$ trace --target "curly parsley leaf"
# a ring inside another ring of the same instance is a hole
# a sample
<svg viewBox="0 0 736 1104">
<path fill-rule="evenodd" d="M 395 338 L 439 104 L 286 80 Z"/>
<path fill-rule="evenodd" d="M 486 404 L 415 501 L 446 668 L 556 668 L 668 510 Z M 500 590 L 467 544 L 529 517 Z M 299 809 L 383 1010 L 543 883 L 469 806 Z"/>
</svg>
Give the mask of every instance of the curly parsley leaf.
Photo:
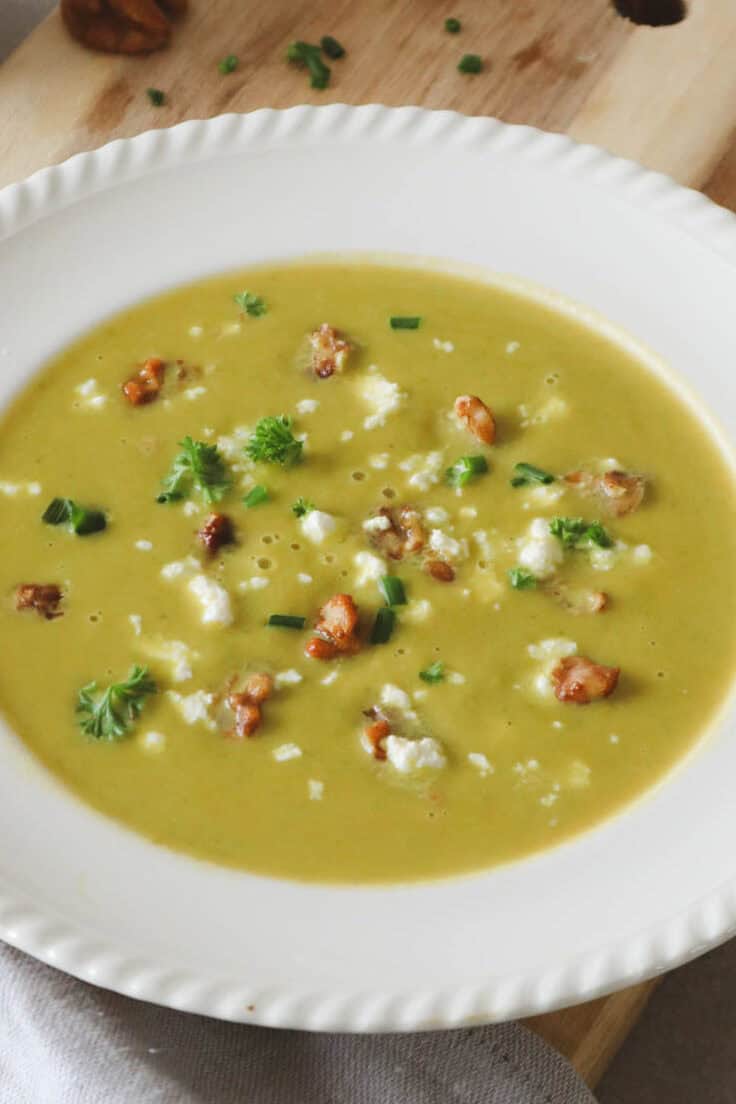
<svg viewBox="0 0 736 1104">
<path fill-rule="evenodd" d="M 150 676 L 147 668 L 135 664 L 124 681 L 112 684 L 100 692 L 94 681 L 79 689 L 76 710 L 78 722 L 84 734 L 96 740 L 112 742 L 121 739 L 139 717 L 147 697 L 157 692 L 157 685 Z"/>
<path fill-rule="evenodd" d="M 291 420 L 287 415 L 268 416 L 259 420 L 246 448 L 246 453 L 252 460 L 268 463 L 276 463 L 285 466 L 291 466 L 300 460 L 303 446 L 301 441 L 297 440 L 291 432 Z"/>
<path fill-rule="evenodd" d="M 508 572 L 509 581 L 512 588 L 519 590 L 534 589 L 537 585 L 537 579 L 535 575 L 527 570 L 518 566 L 510 569 Z"/>
<path fill-rule="evenodd" d="M 559 539 L 565 548 L 583 549 L 592 545 L 602 548 L 611 548 L 614 541 L 599 521 L 590 523 L 581 518 L 561 517 L 554 517 L 550 523 L 550 533 Z"/>
<path fill-rule="evenodd" d="M 259 318 L 266 314 L 268 310 L 268 306 L 263 298 L 249 291 L 245 290 L 234 295 L 233 300 L 240 308 L 243 313 L 255 318 Z"/>
<path fill-rule="evenodd" d="M 420 679 L 429 684 L 437 684 L 443 681 L 445 677 L 444 663 L 438 660 L 419 672 Z"/>
<path fill-rule="evenodd" d="M 316 508 L 314 504 L 301 496 L 292 504 L 291 510 L 297 518 L 302 518 L 311 512 Z"/>
<path fill-rule="evenodd" d="M 225 463 L 216 445 L 204 442 L 195 441 L 188 435 L 179 444 L 182 450 L 175 458 L 168 474 L 162 482 L 163 492 L 158 496 L 157 501 L 163 503 L 178 501 L 189 496 L 194 488 L 198 489 L 207 503 L 219 502 L 231 486 L 231 481 L 227 474 Z"/>
</svg>

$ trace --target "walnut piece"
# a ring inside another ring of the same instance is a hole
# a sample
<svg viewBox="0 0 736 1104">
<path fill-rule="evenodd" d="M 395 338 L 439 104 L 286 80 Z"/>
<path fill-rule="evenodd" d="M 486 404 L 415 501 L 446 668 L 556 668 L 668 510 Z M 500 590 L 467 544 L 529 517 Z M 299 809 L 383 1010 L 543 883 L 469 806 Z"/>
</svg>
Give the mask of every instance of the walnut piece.
<svg viewBox="0 0 736 1104">
<path fill-rule="evenodd" d="M 61 0 L 61 15 L 66 27 L 73 38 L 90 49 L 111 53 L 130 54 L 145 54 L 161 49 L 169 44 L 173 20 L 185 14 L 189 0 Z"/>
</svg>

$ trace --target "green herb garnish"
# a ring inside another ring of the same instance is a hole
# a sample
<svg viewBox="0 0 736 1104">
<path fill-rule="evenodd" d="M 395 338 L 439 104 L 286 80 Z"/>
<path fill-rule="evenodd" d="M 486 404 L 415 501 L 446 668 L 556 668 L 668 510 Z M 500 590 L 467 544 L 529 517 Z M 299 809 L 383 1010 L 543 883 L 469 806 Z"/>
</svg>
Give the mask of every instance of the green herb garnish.
<svg viewBox="0 0 736 1104">
<path fill-rule="evenodd" d="M 165 94 L 162 90 L 155 88 L 147 88 L 146 93 L 152 105 L 157 107 L 164 106 L 166 98 Z"/>
<path fill-rule="evenodd" d="M 419 328 L 421 323 L 421 316 L 392 316 L 389 320 L 391 328 L 395 330 L 415 330 Z"/>
<path fill-rule="evenodd" d="M 391 637 L 394 630 L 396 617 L 394 610 L 388 606 L 384 606 L 378 610 L 371 633 L 370 640 L 370 644 L 386 644 Z"/>
<path fill-rule="evenodd" d="M 345 49 L 339 41 L 330 35 L 324 35 L 319 42 L 323 53 L 332 60 L 336 60 L 342 58 L 346 53 Z"/>
<path fill-rule="evenodd" d="M 262 485 L 255 485 L 242 500 L 244 504 L 248 508 L 252 508 L 266 502 L 269 498 L 269 494 L 267 488 Z"/>
<path fill-rule="evenodd" d="M 243 313 L 255 318 L 259 318 L 266 314 L 268 310 L 267 304 L 263 298 L 246 290 L 245 290 L 233 296 L 233 300 L 240 308 Z"/>
<path fill-rule="evenodd" d="M 312 88 L 323 89 L 327 87 L 330 80 L 331 70 L 323 63 L 320 46 L 315 45 L 300 41 L 291 43 L 287 50 L 287 61 L 302 67 L 306 67 L 310 74 L 310 83 Z"/>
<path fill-rule="evenodd" d="M 431 684 L 437 684 L 443 681 L 445 676 L 444 669 L 444 663 L 438 660 L 426 668 L 419 672 L 419 677 L 425 682 Z"/>
<path fill-rule="evenodd" d="M 611 548 L 614 542 L 600 522 L 590 523 L 581 518 L 561 517 L 554 517 L 550 523 L 550 533 L 559 539 L 565 548 L 581 549 L 594 545 L 601 548 Z"/>
<path fill-rule="evenodd" d="M 297 518 L 302 518 L 311 512 L 316 508 L 314 504 L 300 496 L 292 505 L 291 509 Z"/>
<path fill-rule="evenodd" d="M 511 586 L 515 589 L 520 590 L 534 589 L 537 585 L 537 579 L 535 575 L 524 568 L 519 567 L 515 567 L 508 570 L 508 575 Z"/>
<path fill-rule="evenodd" d="M 379 581 L 379 588 L 388 606 L 405 605 L 407 601 L 405 590 L 403 583 L 400 579 L 395 576 L 383 576 Z"/>
<path fill-rule="evenodd" d="M 268 463 L 275 463 L 290 467 L 301 459 L 303 444 L 292 435 L 291 428 L 291 419 L 286 415 L 279 416 L 268 416 L 259 420 L 246 448 L 247 455 L 253 460 Z"/>
<path fill-rule="evenodd" d="M 112 684 L 99 694 L 96 681 L 91 682 L 79 690 L 76 711 L 79 725 L 85 734 L 97 740 L 114 741 L 122 738 L 141 713 L 146 697 L 156 693 L 157 687 L 146 667 L 134 665 L 125 681 Z"/>
<path fill-rule="evenodd" d="M 459 19 L 450 17 L 452 18 L 446 18 L 444 26 L 446 32 L 453 34 L 458 33 L 461 29 L 461 23 Z"/>
<path fill-rule="evenodd" d="M 163 491 L 157 498 L 158 503 L 168 503 L 178 501 L 189 496 L 194 488 L 198 489 L 207 503 L 220 501 L 232 485 L 226 470 L 224 460 L 216 445 L 193 440 L 190 436 L 186 436 L 179 444 L 182 450 L 175 458 L 168 474 L 162 482 Z"/>
<path fill-rule="evenodd" d="M 228 75 L 235 71 L 238 65 L 238 56 L 231 54 L 228 55 L 219 62 L 218 67 L 219 72 L 223 75 Z"/>
<path fill-rule="evenodd" d="M 446 470 L 445 477 L 447 482 L 453 487 L 462 487 L 476 477 L 488 471 L 488 464 L 484 456 L 480 455 L 462 457 Z"/>
<path fill-rule="evenodd" d="M 457 67 L 460 72 L 467 74 L 477 74 L 481 72 L 483 68 L 483 60 L 478 54 L 466 54 L 461 59 Z"/>
<path fill-rule="evenodd" d="M 301 616 L 277 614 L 271 614 L 268 619 L 267 625 L 274 627 L 282 627 L 296 629 L 303 629 L 306 621 L 305 617 Z"/>
<path fill-rule="evenodd" d="M 80 506 L 70 499 L 64 498 L 54 498 L 47 507 L 42 516 L 42 521 L 51 525 L 69 524 L 70 530 L 74 533 L 82 536 L 102 531 L 106 528 L 107 523 L 105 514 L 101 511 Z"/>
<path fill-rule="evenodd" d="M 516 474 L 510 481 L 513 487 L 518 487 L 533 484 L 540 484 L 547 485 L 555 481 L 555 477 L 551 474 L 531 464 L 524 462 L 516 463 L 514 470 Z"/>
</svg>

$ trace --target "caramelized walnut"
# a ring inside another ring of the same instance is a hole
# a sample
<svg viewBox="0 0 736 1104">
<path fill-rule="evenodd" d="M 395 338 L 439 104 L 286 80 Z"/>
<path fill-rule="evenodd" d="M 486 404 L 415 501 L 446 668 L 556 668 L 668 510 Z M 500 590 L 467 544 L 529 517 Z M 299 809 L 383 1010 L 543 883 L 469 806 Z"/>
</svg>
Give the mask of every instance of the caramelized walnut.
<svg viewBox="0 0 736 1104">
<path fill-rule="evenodd" d="M 319 379 L 325 379 L 344 370 L 352 346 L 337 330 L 324 322 L 318 329 L 312 332 L 310 336 L 311 354 L 311 369 Z"/>
<path fill-rule="evenodd" d="M 36 610 L 43 617 L 48 620 L 63 616 L 63 612 L 58 609 L 62 596 L 61 588 L 54 584 L 21 584 L 16 590 L 16 609 L 20 611 L 29 609 Z"/>
<path fill-rule="evenodd" d="M 305 651 L 312 658 L 325 660 L 335 658 L 339 655 L 352 655 L 360 649 L 360 641 L 357 634 L 359 616 L 357 607 L 351 596 L 346 594 L 337 594 L 328 600 L 320 610 L 315 626 L 315 636 L 308 642 Z"/>
<path fill-rule="evenodd" d="M 620 668 L 609 667 L 595 663 L 586 656 L 571 656 L 561 660 L 550 674 L 558 700 L 566 703 L 587 704 L 594 700 L 606 697 L 613 693 L 617 685 L 620 673 Z"/>
<path fill-rule="evenodd" d="M 223 546 L 234 543 L 235 537 L 233 522 L 228 515 L 214 512 L 207 517 L 198 533 L 198 538 L 209 555 L 215 555 Z"/>
<path fill-rule="evenodd" d="M 382 507 L 376 516 L 387 518 L 388 528 L 372 531 L 371 541 L 377 548 L 391 559 L 400 560 L 424 549 L 427 538 L 420 513 L 413 507 L 405 505 L 397 508 Z"/>
<path fill-rule="evenodd" d="M 162 360 L 156 357 L 147 359 L 137 373 L 123 384 L 122 389 L 127 400 L 134 406 L 148 404 L 157 398 L 162 388 L 165 374 L 165 366 Z"/>
<path fill-rule="evenodd" d="M 425 561 L 424 569 L 431 577 L 437 581 L 445 583 L 454 581 L 455 577 L 455 571 L 453 567 L 445 561 L 438 559 L 429 559 Z"/>
<path fill-rule="evenodd" d="M 585 495 L 596 498 L 604 511 L 611 516 L 622 516 L 632 513 L 640 506 L 644 496 L 646 480 L 641 476 L 613 469 L 599 475 L 584 471 L 572 472 L 565 476 L 565 481 Z"/>
<path fill-rule="evenodd" d="M 172 20 L 186 13 L 188 0 L 61 0 L 61 16 L 70 34 L 83 45 L 91 49 L 109 53 L 136 54 L 151 53 L 169 44 L 172 28 Z"/>
<path fill-rule="evenodd" d="M 456 415 L 463 424 L 478 440 L 487 445 L 493 445 L 496 434 L 496 426 L 494 417 L 489 407 L 477 396 L 463 395 L 456 398 L 454 404 L 454 410 Z"/>
<path fill-rule="evenodd" d="M 247 678 L 244 688 L 241 692 L 230 693 L 227 698 L 227 704 L 233 711 L 235 715 L 235 725 L 233 735 L 240 739 L 250 737 L 256 732 L 262 721 L 262 705 L 271 695 L 273 691 L 273 679 L 267 673 L 254 673 Z"/>
</svg>

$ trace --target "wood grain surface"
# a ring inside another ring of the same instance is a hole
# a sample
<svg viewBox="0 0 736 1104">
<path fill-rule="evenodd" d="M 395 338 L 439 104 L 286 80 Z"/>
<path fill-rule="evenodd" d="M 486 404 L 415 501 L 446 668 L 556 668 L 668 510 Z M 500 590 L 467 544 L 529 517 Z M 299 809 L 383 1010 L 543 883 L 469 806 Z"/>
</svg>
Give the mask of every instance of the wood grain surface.
<svg viewBox="0 0 736 1104">
<path fill-rule="evenodd" d="M 52 14 L 0 68 L 0 186 L 40 168 L 115 138 L 188 119 L 262 107 L 325 102 L 412 104 L 479 114 L 565 132 L 668 173 L 736 210 L 736 0 L 689 0 L 687 19 L 672 27 L 637 27 L 617 16 L 608 0 L 391 0 L 336 0 L 308 5 L 287 0 L 191 0 L 192 12 L 176 30 L 171 48 L 143 59 L 90 54 L 68 38 L 57 13 Z M 529 1024 L 566 1055 L 593 1086 L 641 1011 L 656 982 L 650 982 L 587 1004 L 530 1020 Z M 332 64 L 332 81 L 327 91 L 313 91 L 305 74 L 284 63 L 285 46 L 296 38 L 314 42 L 327 33 L 337 36 L 349 53 Z M 482 54 L 486 69 L 476 77 L 458 73 L 457 62 L 465 52 Z M 239 56 L 238 70 L 223 77 L 216 65 L 228 53 Z M 150 86 L 166 91 L 166 106 L 154 108 L 145 93 Z M 447 16 L 459 16 L 464 27 L 457 36 L 442 29 Z"/>
</svg>

